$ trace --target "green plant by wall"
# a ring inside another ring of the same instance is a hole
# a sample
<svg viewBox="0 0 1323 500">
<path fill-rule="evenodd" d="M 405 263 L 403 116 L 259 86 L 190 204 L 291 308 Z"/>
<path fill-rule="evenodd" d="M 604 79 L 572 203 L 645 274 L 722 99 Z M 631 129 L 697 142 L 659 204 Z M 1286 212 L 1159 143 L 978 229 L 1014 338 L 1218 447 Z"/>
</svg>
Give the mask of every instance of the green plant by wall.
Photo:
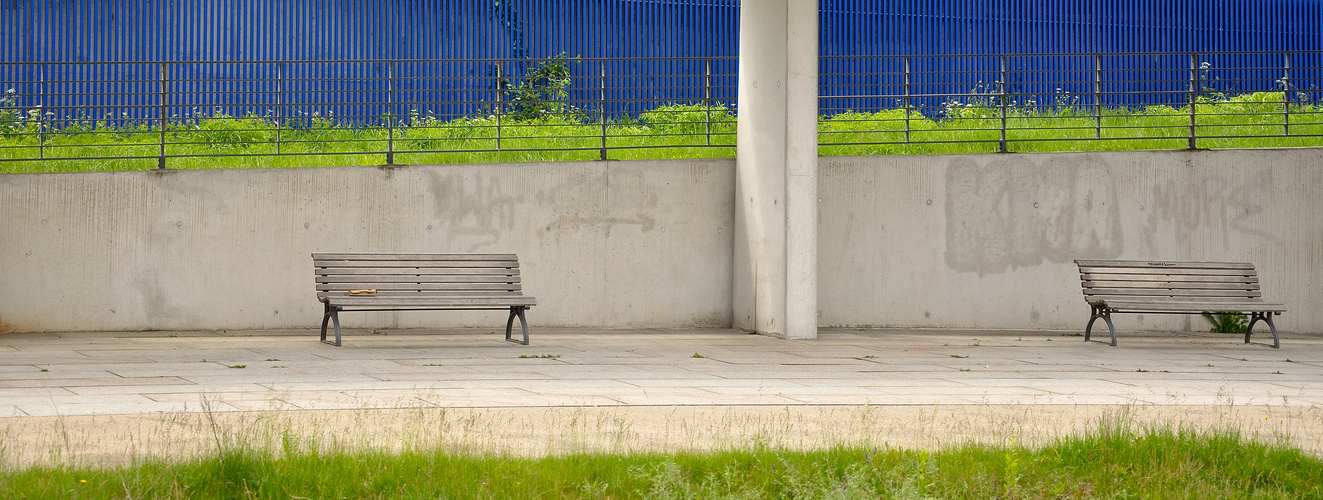
<svg viewBox="0 0 1323 500">
<path fill-rule="evenodd" d="M 1201 313 L 1212 325 L 1210 332 L 1215 333 L 1246 333 L 1248 325 L 1247 317 L 1243 314 L 1223 312 L 1212 313 L 1208 312 Z"/>
</svg>

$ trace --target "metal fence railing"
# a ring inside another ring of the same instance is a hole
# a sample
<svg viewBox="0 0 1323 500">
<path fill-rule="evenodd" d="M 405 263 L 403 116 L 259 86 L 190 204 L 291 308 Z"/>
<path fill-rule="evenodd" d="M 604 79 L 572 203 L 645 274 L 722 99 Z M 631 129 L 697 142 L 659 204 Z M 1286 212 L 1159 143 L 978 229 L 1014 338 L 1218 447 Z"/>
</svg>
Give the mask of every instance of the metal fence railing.
<svg viewBox="0 0 1323 500">
<path fill-rule="evenodd" d="M 1123 53 L 838 57 L 823 65 L 838 70 L 821 73 L 820 108 L 820 143 L 822 154 L 944 153 L 958 152 L 1323 146 L 1323 52 L 1236 52 L 1232 53 Z"/>
<path fill-rule="evenodd" d="M 0 172 L 63 170 L 580 160 L 722 156 L 735 154 L 736 58 L 554 58 L 537 62 L 524 59 L 0 64 Z M 826 155 L 894 154 L 1143 149 L 1323 146 L 1323 52 L 1237 52 L 1233 53 L 1129 53 L 823 57 L 819 93 L 819 153 Z"/>
<path fill-rule="evenodd" d="M 253 167 L 271 163 L 270 157 L 302 157 L 299 164 L 445 163 L 487 161 L 622 159 L 649 155 L 647 150 L 667 150 L 669 156 L 733 155 L 735 78 L 735 58 L 683 59 L 678 58 L 624 59 L 554 58 L 546 60 L 407 60 L 144 63 L 76 63 L 0 64 L 0 76 L 9 75 L 0 104 L 0 162 L 103 162 L 103 168 L 196 168 L 209 166 L 208 158 L 268 158 L 267 162 L 249 161 Z"/>
</svg>

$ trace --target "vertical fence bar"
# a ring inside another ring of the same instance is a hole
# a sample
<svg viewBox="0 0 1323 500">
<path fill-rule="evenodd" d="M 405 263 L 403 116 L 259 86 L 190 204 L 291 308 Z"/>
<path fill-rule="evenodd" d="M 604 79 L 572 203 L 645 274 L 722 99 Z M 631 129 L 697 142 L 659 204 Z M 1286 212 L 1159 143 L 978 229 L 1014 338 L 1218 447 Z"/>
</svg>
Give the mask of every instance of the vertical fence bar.
<svg viewBox="0 0 1323 500">
<path fill-rule="evenodd" d="M 1102 122 L 1101 118 L 1102 104 L 1101 77 L 1102 59 L 1101 54 L 1095 54 L 1094 83 L 1095 115 L 1095 139 L 1101 139 Z"/>
<path fill-rule="evenodd" d="M 1283 95 L 1283 101 L 1284 135 L 1290 136 L 1290 71 L 1291 67 L 1290 62 L 1290 54 L 1284 54 L 1284 75 L 1282 79 Z"/>
<path fill-rule="evenodd" d="M 606 85 L 605 80 L 606 76 L 605 67 L 605 59 L 599 65 L 599 119 L 601 130 L 601 139 L 600 160 L 607 160 L 607 136 L 606 107 L 605 93 Z"/>
<path fill-rule="evenodd" d="M 495 117 L 496 125 L 496 141 L 497 161 L 499 161 L 499 153 L 501 149 L 502 136 L 501 123 L 502 125 L 503 101 L 503 84 L 502 67 L 503 65 L 501 60 L 497 60 L 496 65 L 496 83 L 495 87 L 496 97 L 495 101 L 496 103 Z"/>
<path fill-rule="evenodd" d="M 394 150 L 393 146 L 394 138 L 394 130 L 393 101 L 393 61 L 386 61 L 386 94 L 385 98 L 386 104 L 386 109 L 385 118 L 387 122 L 388 136 L 388 146 L 386 156 L 386 165 L 394 165 Z"/>
<path fill-rule="evenodd" d="M 277 63 L 276 102 L 277 102 L 276 113 L 276 152 L 278 156 L 282 153 L 281 134 L 281 130 L 283 126 L 283 118 L 284 96 L 283 92 L 284 74 L 284 70 L 285 62 Z"/>
<path fill-rule="evenodd" d="M 1197 86 L 1197 54 L 1191 53 L 1189 57 L 1188 105 L 1189 109 L 1188 149 L 1196 149 L 1197 142 L 1196 135 L 1196 108 Z"/>
<path fill-rule="evenodd" d="M 1000 102 L 1000 131 L 999 152 L 1004 153 L 1008 152 L 1007 137 L 1007 106 L 1009 79 L 1008 76 L 1008 60 L 1007 56 L 1001 56 L 1001 67 Z"/>
<path fill-rule="evenodd" d="M 711 93 L 711 61 L 706 59 L 705 64 L 704 93 L 704 99 L 706 114 L 706 122 L 705 126 L 706 140 L 706 146 L 712 146 L 711 137 L 711 112 L 712 108 Z"/>
<path fill-rule="evenodd" d="M 911 58 L 907 56 L 903 58 L 903 70 L 904 74 L 903 89 L 904 131 L 904 142 L 909 143 L 911 138 L 910 108 L 911 106 Z"/>
<path fill-rule="evenodd" d="M 39 159 L 44 159 L 44 120 L 45 106 L 48 100 L 46 97 L 47 93 L 47 88 L 45 78 L 47 71 L 46 64 L 38 64 L 39 74 L 38 78 L 39 94 L 37 106 L 38 112 L 36 117 L 37 121 L 37 132 Z"/>
<path fill-rule="evenodd" d="M 166 119 L 167 75 L 166 70 L 167 66 L 164 62 L 158 65 L 159 77 L 159 93 L 158 141 L 159 146 L 158 157 L 158 164 L 157 169 L 162 170 L 166 169 L 166 134 L 165 130 L 166 124 Z"/>
</svg>

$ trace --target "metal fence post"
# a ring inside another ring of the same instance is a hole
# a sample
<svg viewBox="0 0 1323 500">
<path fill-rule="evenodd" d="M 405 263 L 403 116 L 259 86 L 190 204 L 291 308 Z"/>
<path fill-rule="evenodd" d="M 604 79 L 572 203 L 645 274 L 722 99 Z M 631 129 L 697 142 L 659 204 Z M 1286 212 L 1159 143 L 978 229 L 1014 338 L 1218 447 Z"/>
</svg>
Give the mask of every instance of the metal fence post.
<svg viewBox="0 0 1323 500">
<path fill-rule="evenodd" d="M 1290 79 L 1290 54 L 1284 54 L 1284 75 L 1282 79 L 1284 112 L 1284 135 L 1290 136 L 1290 87 L 1289 83 Z"/>
<path fill-rule="evenodd" d="M 605 79 L 605 67 L 606 63 L 604 59 L 599 66 L 599 118 L 601 130 L 601 139 L 600 160 L 607 160 L 607 124 L 606 120 Z"/>
<path fill-rule="evenodd" d="M 1095 139 L 1100 139 L 1102 126 L 1101 119 L 1102 102 L 1101 81 L 1101 76 L 1102 56 L 1099 54 L 1095 54 L 1094 89 L 1095 111 Z"/>
<path fill-rule="evenodd" d="M 281 140 L 281 130 L 283 126 L 283 110 L 284 102 L 283 87 L 284 77 L 284 67 L 285 63 L 281 62 L 276 65 L 277 75 L 276 90 L 277 94 L 276 99 L 277 104 L 276 111 L 276 152 L 278 156 L 282 151 Z"/>
<path fill-rule="evenodd" d="M 1189 80 L 1188 84 L 1189 88 L 1188 98 L 1189 114 L 1188 149 L 1196 149 L 1197 142 L 1196 135 L 1196 111 L 1197 89 L 1197 54 L 1191 53 L 1189 56 Z"/>
<path fill-rule="evenodd" d="M 496 108 L 495 112 L 496 130 L 496 150 L 498 153 L 498 161 L 501 148 L 502 135 L 501 126 L 503 107 L 503 90 L 502 61 L 497 60 L 496 75 L 496 83 L 495 87 L 496 95 Z"/>
<path fill-rule="evenodd" d="M 393 61 L 386 61 L 386 109 L 385 118 L 387 122 L 388 136 L 388 147 L 386 155 L 386 165 L 394 165 L 394 147 L 393 149 L 394 135 L 393 98 L 392 94 L 393 90 Z"/>
<path fill-rule="evenodd" d="M 711 146 L 711 110 L 712 106 L 711 97 L 711 61 L 706 59 L 705 64 L 704 95 L 706 118 L 705 129 L 706 139 L 705 145 Z"/>
<path fill-rule="evenodd" d="M 904 142 L 910 142 L 911 134 L 910 112 L 911 102 L 911 59 L 907 55 L 903 60 L 904 81 L 903 82 L 903 102 L 902 104 L 904 112 Z"/>
<path fill-rule="evenodd" d="M 37 132 L 39 159 L 44 159 L 44 118 L 45 106 L 47 101 L 46 97 L 47 91 L 45 79 L 46 68 L 46 64 L 39 64 L 39 74 L 38 78 L 39 96 L 37 106 L 38 112 L 37 117 Z"/>
<path fill-rule="evenodd" d="M 1000 109 L 1000 131 L 999 152 L 1004 153 L 1008 152 L 1007 139 L 1007 110 L 1008 86 L 1009 82 L 1008 73 L 1008 60 L 1007 56 L 1002 56 L 1001 60 L 1002 80 L 1001 84 Z"/>
<path fill-rule="evenodd" d="M 165 130 L 166 122 L 166 117 L 167 75 L 166 71 L 167 65 L 161 62 L 158 66 L 160 79 L 159 106 L 158 134 L 159 142 L 158 164 L 157 169 L 162 170 L 166 169 L 166 148 L 165 144 L 166 134 Z"/>
</svg>

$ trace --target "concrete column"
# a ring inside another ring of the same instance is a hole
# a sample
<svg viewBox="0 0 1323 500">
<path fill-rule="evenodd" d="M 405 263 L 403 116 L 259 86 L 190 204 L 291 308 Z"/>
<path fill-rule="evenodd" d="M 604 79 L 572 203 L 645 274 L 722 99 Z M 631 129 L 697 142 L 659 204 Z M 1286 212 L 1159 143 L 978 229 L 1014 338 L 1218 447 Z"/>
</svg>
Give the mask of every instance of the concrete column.
<svg viewBox="0 0 1323 500">
<path fill-rule="evenodd" d="M 740 43 L 736 169 L 736 204 L 733 307 L 734 327 L 772 336 L 801 339 L 816 337 L 817 329 L 817 65 L 817 0 L 766 0 L 742 2 L 740 18 Z"/>
</svg>

